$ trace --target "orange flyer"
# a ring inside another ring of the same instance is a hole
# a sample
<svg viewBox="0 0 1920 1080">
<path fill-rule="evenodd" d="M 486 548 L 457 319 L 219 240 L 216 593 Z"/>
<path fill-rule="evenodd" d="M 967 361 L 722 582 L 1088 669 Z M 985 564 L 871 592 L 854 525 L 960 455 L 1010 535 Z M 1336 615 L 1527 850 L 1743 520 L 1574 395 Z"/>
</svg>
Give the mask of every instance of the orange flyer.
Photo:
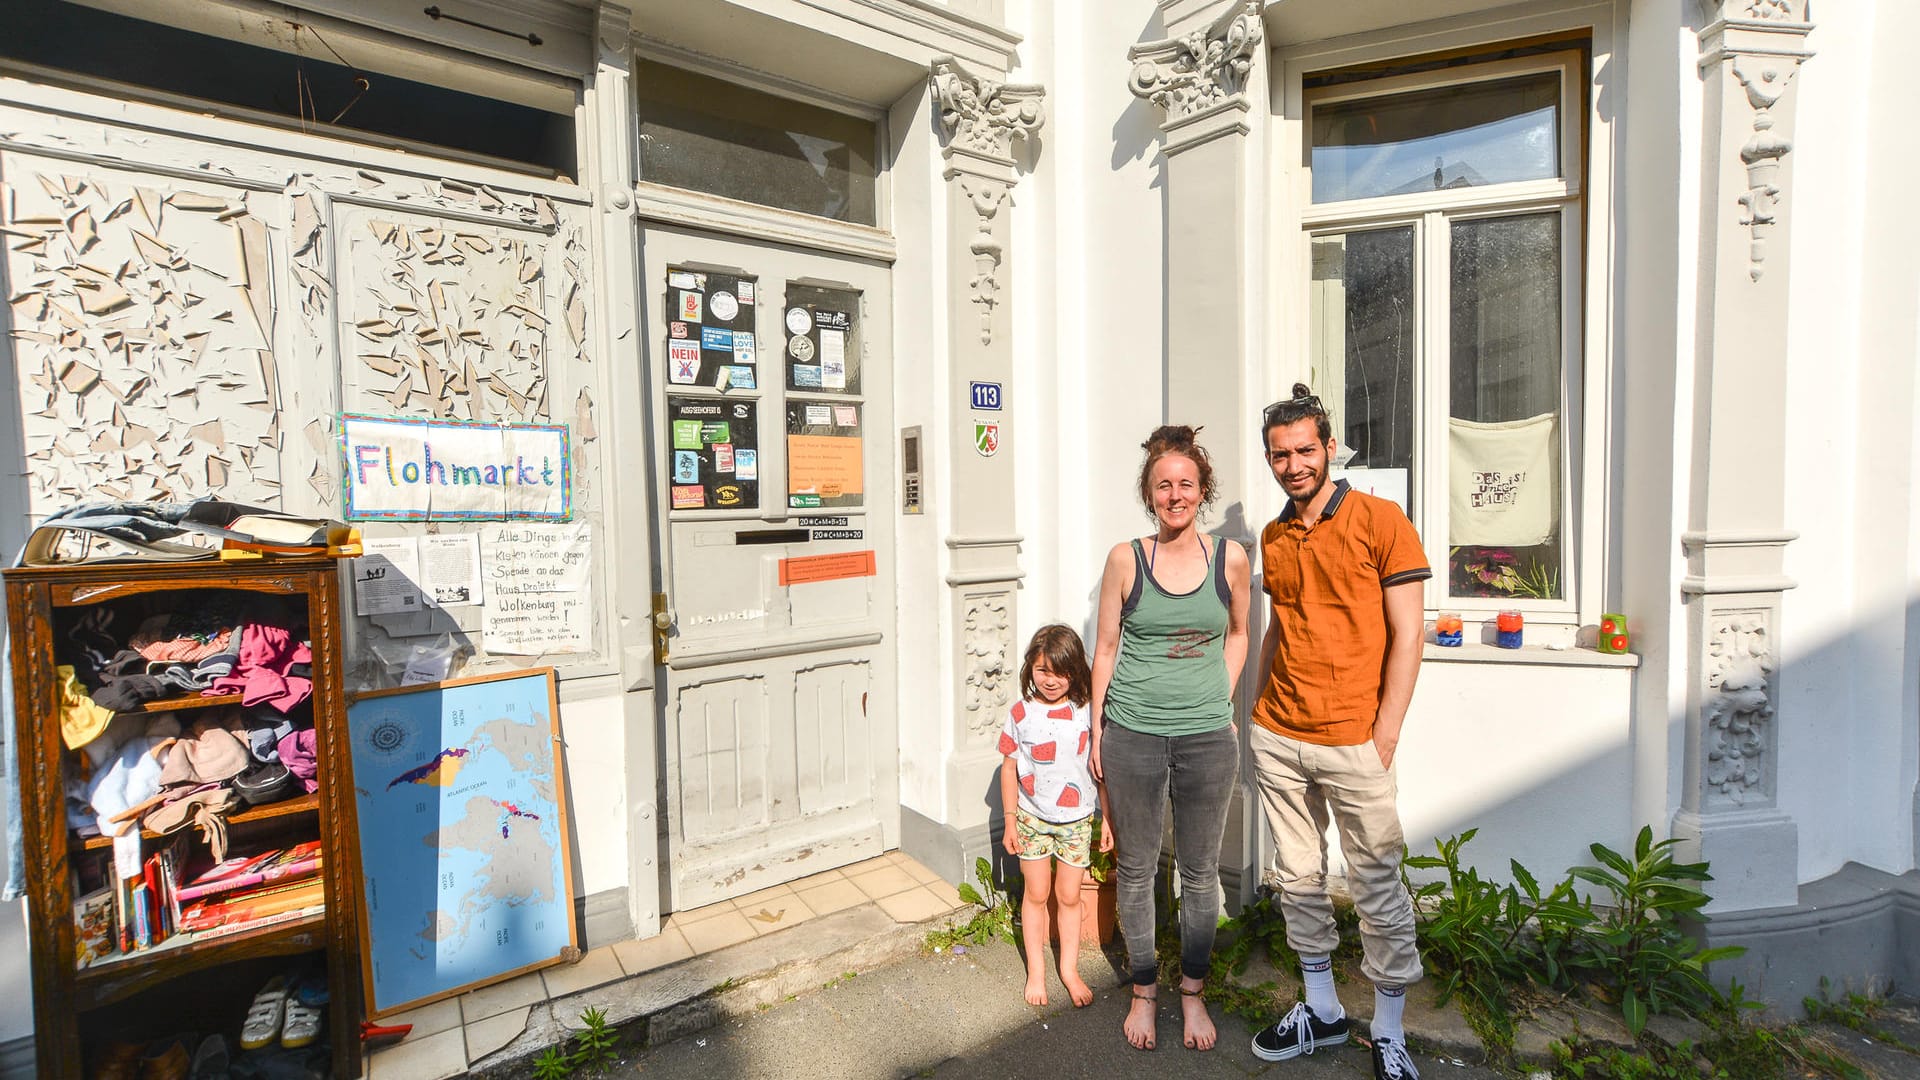
<svg viewBox="0 0 1920 1080">
<path fill-rule="evenodd" d="M 873 576 L 877 573 L 875 550 L 860 551 L 781 559 L 779 566 L 779 582 L 780 586 L 867 576 Z"/>
<path fill-rule="evenodd" d="M 862 441 L 859 437 L 806 435 L 788 435 L 787 441 L 790 494 L 817 494 L 826 499 L 863 494 L 862 457 Z"/>
</svg>

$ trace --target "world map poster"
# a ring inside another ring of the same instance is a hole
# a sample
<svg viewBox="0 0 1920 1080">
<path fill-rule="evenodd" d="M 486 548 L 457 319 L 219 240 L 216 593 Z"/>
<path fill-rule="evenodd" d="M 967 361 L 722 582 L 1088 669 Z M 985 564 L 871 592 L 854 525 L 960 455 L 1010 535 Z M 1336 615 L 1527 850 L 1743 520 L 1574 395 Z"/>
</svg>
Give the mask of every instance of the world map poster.
<svg viewBox="0 0 1920 1080">
<path fill-rule="evenodd" d="M 548 668 L 362 693 L 348 707 L 364 887 L 363 958 L 373 1016 L 379 1017 L 557 962 L 576 942 L 570 873 L 570 851 L 553 670 Z"/>
</svg>

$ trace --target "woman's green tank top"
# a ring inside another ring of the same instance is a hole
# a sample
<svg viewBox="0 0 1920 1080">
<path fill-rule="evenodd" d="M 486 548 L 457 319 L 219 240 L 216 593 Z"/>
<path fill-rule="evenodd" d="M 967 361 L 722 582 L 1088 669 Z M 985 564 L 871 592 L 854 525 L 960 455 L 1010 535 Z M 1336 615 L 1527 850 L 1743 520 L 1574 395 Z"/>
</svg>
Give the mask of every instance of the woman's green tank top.
<svg viewBox="0 0 1920 1080">
<path fill-rule="evenodd" d="M 1233 709 L 1223 653 L 1231 595 L 1224 568 L 1224 541 L 1212 537 L 1212 572 L 1193 591 L 1178 595 L 1168 593 L 1154 581 L 1140 540 L 1131 543 L 1136 563 L 1134 585 L 1122 609 L 1120 652 L 1104 703 L 1105 716 L 1131 730 L 1149 735 L 1178 736 L 1212 731 L 1231 723 Z"/>
</svg>

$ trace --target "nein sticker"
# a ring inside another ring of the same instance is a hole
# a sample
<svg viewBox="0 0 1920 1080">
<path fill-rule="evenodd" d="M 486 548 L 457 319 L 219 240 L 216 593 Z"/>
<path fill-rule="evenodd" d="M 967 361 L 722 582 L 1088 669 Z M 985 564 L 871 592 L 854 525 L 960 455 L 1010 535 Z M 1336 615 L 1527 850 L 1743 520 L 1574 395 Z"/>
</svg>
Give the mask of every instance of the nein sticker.
<svg viewBox="0 0 1920 1080">
<path fill-rule="evenodd" d="M 704 489 L 698 485 L 674 485 L 672 489 L 672 508 L 677 509 L 692 509 L 703 508 L 705 504 L 705 496 Z"/>
<path fill-rule="evenodd" d="M 717 291 L 711 295 L 708 303 L 714 317 L 722 321 L 731 321 L 738 313 L 739 306 L 734 295 L 724 291 Z"/>
<path fill-rule="evenodd" d="M 674 467 L 674 484 L 693 484 L 699 482 L 699 454 L 693 451 L 677 450 L 675 454 Z"/>
<path fill-rule="evenodd" d="M 732 335 L 732 347 L 735 364 L 750 365 L 756 363 L 756 342 L 754 333 L 747 331 L 735 330 Z"/>
<path fill-rule="evenodd" d="M 788 343 L 788 354 L 801 363 L 808 363 L 813 360 L 815 353 L 815 348 L 811 339 L 804 336 L 791 337 Z"/>
<path fill-rule="evenodd" d="M 793 307 L 787 311 L 785 319 L 786 325 L 791 335 L 805 335 L 812 329 L 813 319 L 809 312 L 803 307 Z"/>
<path fill-rule="evenodd" d="M 734 452 L 734 469 L 735 479 L 739 481 L 757 481 L 757 449 L 737 448 Z"/>
<path fill-rule="evenodd" d="M 669 381 L 676 384 L 689 384 L 696 381 L 700 365 L 699 346 L 697 342 L 688 339 L 684 340 L 670 340 L 668 344 Z"/>
<path fill-rule="evenodd" d="M 679 302 L 680 318 L 689 322 L 702 322 L 702 293 L 687 291 L 682 291 L 679 295 Z"/>
</svg>

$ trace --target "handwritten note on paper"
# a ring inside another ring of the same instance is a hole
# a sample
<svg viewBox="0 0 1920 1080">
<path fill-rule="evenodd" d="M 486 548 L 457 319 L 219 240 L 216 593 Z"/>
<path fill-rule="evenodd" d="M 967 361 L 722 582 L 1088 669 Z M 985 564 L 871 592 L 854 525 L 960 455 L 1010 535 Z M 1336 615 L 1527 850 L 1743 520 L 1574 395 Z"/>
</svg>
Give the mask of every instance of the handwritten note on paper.
<svg viewBox="0 0 1920 1080">
<path fill-rule="evenodd" d="M 479 531 L 488 597 L 482 620 L 483 646 L 488 653 L 519 655 L 580 652 L 590 649 L 592 605 L 589 587 L 591 563 L 591 532 L 586 522 L 563 525 L 488 525 Z"/>
</svg>

